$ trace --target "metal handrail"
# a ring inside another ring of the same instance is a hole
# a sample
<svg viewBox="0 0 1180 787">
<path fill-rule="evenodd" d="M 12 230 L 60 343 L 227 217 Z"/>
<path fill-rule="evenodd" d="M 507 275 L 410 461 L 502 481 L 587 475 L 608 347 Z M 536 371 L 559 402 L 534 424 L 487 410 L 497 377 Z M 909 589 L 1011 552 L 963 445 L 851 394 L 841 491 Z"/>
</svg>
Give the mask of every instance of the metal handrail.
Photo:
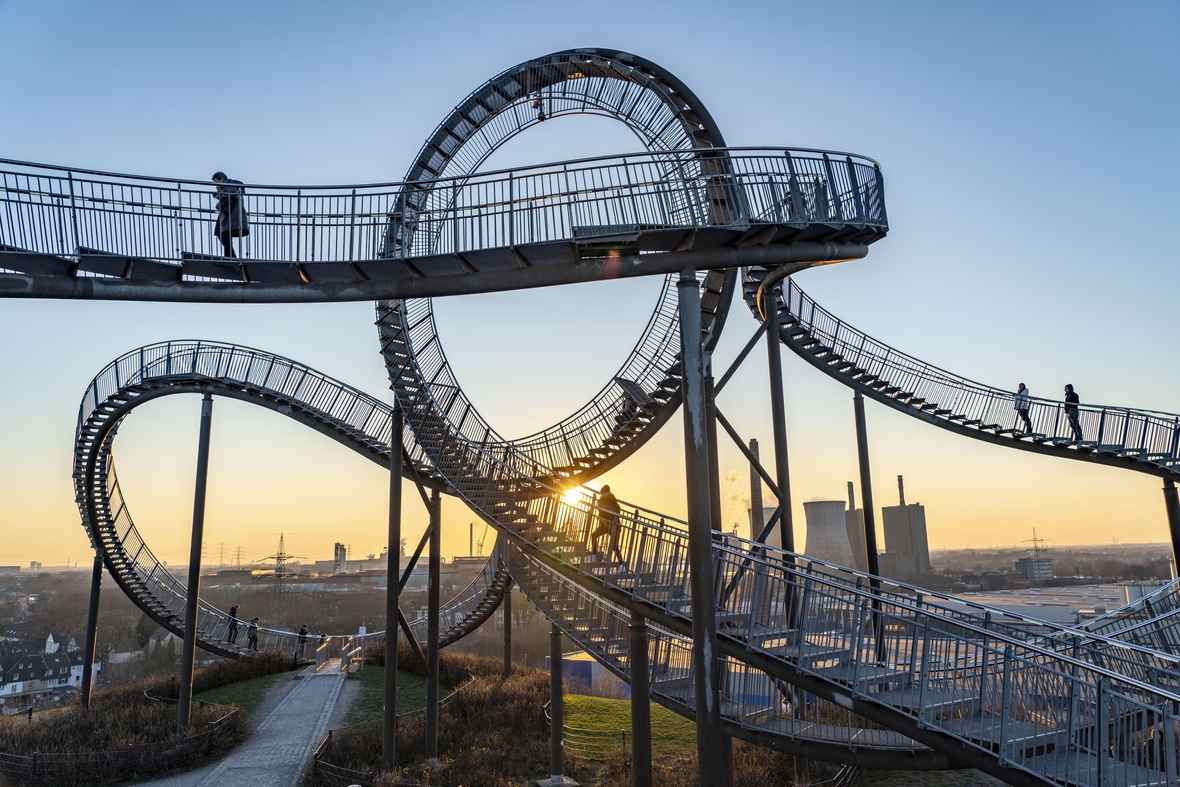
<svg viewBox="0 0 1180 787">
<path fill-rule="evenodd" d="M 629 153 L 607 154 L 558 160 L 542 164 L 496 169 L 480 172 L 479 176 L 498 176 L 532 170 L 539 170 L 585 163 L 629 158 L 633 159 L 648 156 L 666 156 L 670 153 L 691 153 L 707 155 L 716 152 L 757 152 L 771 154 L 797 153 L 849 157 L 879 168 L 880 163 L 866 155 L 843 151 L 788 146 L 733 146 L 685 150 L 663 151 L 642 150 Z M 34 162 L 16 159 L 0 158 L 0 165 L 5 165 L 131 180 L 142 180 L 173 184 L 179 183 L 209 187 L 210 180 L 124 173 Z M 284 184 L 244 183 L 245 188 L 260 189 L 321 189 L 330 190 L 373 189 L 397 189 L 411 185 L 417 186 L 450 183 L 455 177 L 449 176 L 411 180 L 339 184 Z"/>
<path fill-rule="evenodd" d="M 871 394 L 887 385 L 894 390 L 888 396 L 937 420 L 1006 437 L 1019 445 L 1048 444 L 1090 456 L 1112 455 L 1138 463 L 1147 472 L 1165 471 L 1180 478 L 1180 415 L 1154 410 L 1079 402 L 1076 412 L 1082 439 L 1077 440 L 1065 402 L 1039 397 L 1028 397 L 1028 414 L 1033 430 L 1028 433 L 1018 411 L 1014 392 L 983 384 L 933 365 L 894 348 L 849 325 L 815 302 L 791 279 L 777 302 L 785 320 L 784 335 L 801 328 L 841 362 L 833 365 L 812 346 L 804 349 L 793 339 L 786 344 L 830 375 L 853 386 L 867 387 Z M 874 381 L 870 387 L 859 381 L 869 375 Z M 746 297 L 754 310 L 752 294 Z"/>
<path fill-rule="evenodd" d="M 252 263 L 374 263 L 563 241 L 578 242 L 629 228 L 633 231 L 714 226 L 741 227 L 775 213 L 788 223 L 810 223 L 850 215 L 856 225 L 887 227 L 877 165 L 859 159 L 832 170 L 826 158 L 790 155 L 776 148 L 648 152 L 476 174 L 454 179 L 362 187 L 249 186 L 238 199 L 248 220 L 249 234 L 237 240 L 241 258 Z M 0 251 L 87 259 L 112 255 L 184 267 L 226 259 L 214 231 L 220 225 L 216 192 L 174 179 L 61 175 L 57 169 L 0 170 Z M 189 280 L 224 277 L 208 265 L 179 273 Z M 114 275 L 99 262 L 80 267 L 85 275 Z M 732 207 L 720 213 L 703 207 L 719 198 Z M 414 193 L 416 208 L 408 205 L 406 194 Z M 670 208 L 672 204 L 698 205 L 693 209 Z"/>
</svg>

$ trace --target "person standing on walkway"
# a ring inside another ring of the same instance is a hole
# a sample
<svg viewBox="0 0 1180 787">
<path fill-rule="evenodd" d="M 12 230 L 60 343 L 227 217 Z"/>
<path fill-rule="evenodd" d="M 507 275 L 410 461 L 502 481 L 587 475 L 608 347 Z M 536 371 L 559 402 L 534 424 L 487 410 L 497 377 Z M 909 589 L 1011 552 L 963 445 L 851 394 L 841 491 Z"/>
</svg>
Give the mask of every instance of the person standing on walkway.
<svg viewBox="0 0 1180 787">
<path fill-rule="evenodd" d="M 1032 434 L 1033 430 L 1029 414 L 1029 400 L 1030 394 L 1024 383 L 1019 383 L 1017 391 L 1015 395 L 1015 409 L 1020 417 L 1023 421 L 1025 428 L 1025 433 Z"/>
<path fill-rule="evenodd" d="M 599 523 L 591 535 L 592 551 L 599 555 L 601 560 L 606 561 L 612 551 L 618 557 L 620 565 L 624 565 L 623 556 L 618 545 L 618 528 L 621 509 L 616 497 L 611 492 L 609 485 L 603 485 L 597 504 Z M 608 537 L 608 544 L 607 554 L 600 553 L 598 547 L 600 539 L 604 536 Z"/>
<path fill-rule="evenodd" d="M 259 617 L 255 617 L 248 625 L 248 646 L 251 651 L 258 651 L 258 634 L 260 619 Z"/>
<path fill-rule="evenodd" d="M 305 647 L 308 635 L 308 626 L 304 623 L 299 630 L 298 635 L 298 641 L 297 654 L 299 659 L 303 659 Z"/>
<path fill-rule="evenodd" d="M 225 641 L 232 645 L 236 643 L 236 638 L 238 631 L 238 618 L 239 604 L 234 604 L 230 609 L 228 614 L 229 618 L 229 625 Z"/>
<path fill-rule="evenodd" d="M 225 257 L 236 258 L 231 238 L 249 236 L 249 222 L 244 203 L 244 184 L 240 181 L 227 178 L 224 172 L 218 171 L 212 177 L 212 181 L 217 184 L 216 189 L 218 215 L 215 222 L 214 233 L 222 243 Z"/>
<path fill-rule="evenodd" d="M 1084 440 L 1079 418 L 1079 407 L 1080 399 L 1072 384 L 1066 384 L 1064 389 L 1065 391 L 1065 409 L 1073 434 L 1074 442 L 1078 443 Z"/>
</svg>

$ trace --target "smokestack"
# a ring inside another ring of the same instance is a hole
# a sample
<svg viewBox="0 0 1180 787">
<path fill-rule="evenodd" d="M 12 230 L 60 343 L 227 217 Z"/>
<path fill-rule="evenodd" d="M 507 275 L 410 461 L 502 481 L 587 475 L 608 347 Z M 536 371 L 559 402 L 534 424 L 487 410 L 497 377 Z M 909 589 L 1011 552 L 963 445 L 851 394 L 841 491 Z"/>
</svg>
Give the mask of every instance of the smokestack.
<svg viewBox="0 0 1180 787">
<path fill-rule="evenodd" d="M 899 499 L 899 505 L 903 507 L 906 505 L 904 495 L 904 491 L 903 476 L 898 474 L 897 481 L 898 479 Z"/>
<path fill-rule="evenodd" d="M 765 527 L 762 494 L 762 480 L 752 463 L 750 469 L 750 493 L 751 507 L 750 511 L 751 533 L 750 539 L 757 539 Z M 751 439 L 749 443 L 750 452 L 756 460 L 760 460 L 758 443 L 757 439 Z"/>
<path fill-rule="evenodd" d="M 848 496 L 848 511 L 856 511 L 854 488 L 854 485 L 852 481 L 847 482 Z"/>
</svg>

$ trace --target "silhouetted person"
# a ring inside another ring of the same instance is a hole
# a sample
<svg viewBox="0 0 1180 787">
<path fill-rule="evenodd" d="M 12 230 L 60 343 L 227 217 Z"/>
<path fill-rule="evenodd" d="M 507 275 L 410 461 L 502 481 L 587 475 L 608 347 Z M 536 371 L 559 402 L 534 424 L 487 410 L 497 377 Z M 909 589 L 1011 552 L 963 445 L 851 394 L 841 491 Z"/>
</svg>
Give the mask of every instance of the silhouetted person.
<svg viewBox="0 0 1180 787">
<path fill-rule="evenodd" d="M 1079 407 L 1080 399 L 1072 384 L 1066 384 L 1064 389 L 1065 391 L 1065 409 L 1073 434 L 1075 443 L 1083 441 L 1083 434 L 1079 419 Z"/>
<path fill-rule="evenodd" d="M 249 235 L 249 222 L 244 203 L 244 185 L 241 181 L 230 179 L 222 172 L 216 172 L 212 177 L 212 181 L 216 183 L 218 216 L 215 223 L 214 234 L 221 240 L 225 257 L 236 257 L 232 244 L 232 238 Z"/>
<path fill-rule="evenodd" d="M 1015 409 L 1024 423 L 1026 433 L 1032 433 L 1033 429 L 1029 415 L 1029 392 L 1024 383 L 1019 383 L 1017 391 L 1015 395 Z"/>
<path fill-rule="evenodd" d="M 304 651 L 308 635 L 308 626 L 304 623 L 299 630 L 298 635 L 298 645 L 297 649 L 298 659 L 304 659 Z"/>
<path fill-rule="evenodd" d="M 231 644 L 235 644 L 236 638 L 238 631 L 238 618 L 239 604 L 234 604 L 229 611 L 229 626 L 225 640 Z"/>
<path fill-rule="evenodd" d="M 248 625 L 248 648 L 253 651 L 258 651 L 258 634 L 260 618 L 256 616 Z"/>
<path fill-rule="evenodd" d="M 607 535 L 609 543 L 607 553 L 612 551 L 618 557 L 620 564 L 624 564 L 623 556 L 618 545 L 618 526 L 621 509 L 615 496 L 611 493 L 609 485 L 603 485 L 597 504 L 598 510 L 597 516 L 599 524 L 591 534 L 592 551 L 599 555 L 604 562 L 608 557 L 599 551 L 598 545 L 601 538 Z"/>
</svg>

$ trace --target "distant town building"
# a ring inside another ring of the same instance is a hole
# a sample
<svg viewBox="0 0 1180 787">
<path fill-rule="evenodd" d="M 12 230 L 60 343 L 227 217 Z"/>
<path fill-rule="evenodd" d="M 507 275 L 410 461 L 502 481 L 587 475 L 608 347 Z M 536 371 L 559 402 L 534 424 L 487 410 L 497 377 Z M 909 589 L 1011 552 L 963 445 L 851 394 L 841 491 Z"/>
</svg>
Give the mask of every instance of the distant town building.
<svg viewBox="0 0 1180 787">
<path fill-rule="evenodd" d="M 344 543 L 336 542 L 334 545 L 334 573 L 339 574 L 346 572 L 347 560 L 347 549 Z"/>
<path fill-rule="evenodd" d="M 931 572 L 925 513 L 924 507 L 919 503 L 905 504 L 903 477 L 898 475 L 899 505 L 881 508 L 885 538 L 885 554 L 895 556 L 887 559 L 885 555 L 880 556 L 880 566 L 882 574 L 891 578 L 900 579 Z"/>
<path fill-rule="evenodd" d="M 16 575 L 20 574 L 21 568 L 20 566 L 0 566 L 0 575 Z"/>
<path fill-rule="evenodd" d="M 48 654 L 54 654 L 60 651 L 71 653 L 80 649 L 74 637 L 67 632 L 54 632 L 49 635 L 45 643 L 44 652 Z"/>
<path fill-rule="evenodd" d="M 848 508 L 845 512 L 845 524 L 854 562 L 854 567 L 861 571 L 868 571 L 868 559 L 864 526 L 864 514 L 863 509 L 856 509 L 853 482 L 849 481 L 847 485 L 848 489 Z"/>
<path fill-rule="evenodd" d="M 31 571 L 38 571 L 42 570 L 42 562 L 36 561 L 31 561 L 29 567 Z"/>
<path fill-rule="evenodd" d="M 65 632 L 55 632 L 48 637 L 43 647 L 36 642 L 7 640 L 0 642 L 0 704 L 6 712 L 14 706 L 21 707 L 46 699 L 60 700 L 63 693 L 80 687 L 83 667 L 83 655 L 73 636 Z M 96 663 L 95 672 L 100 668 Z"/>
<path fill-rule="evenodd" d="M 848 538 L 845 505 L 843 500 L 820 500 L 804 502 L 804 506 L 807 528 L 805 555 L 839 566 L 854 567 L 855 561 Z"/>
<path fill-rule="evenodd" d="M 1054 576 L 1053 560 L 1049 559 L 1021 558 L 1015 562 L 1015 567 L 1016 571 L 1024 574 L 1030 581 L 1037 582 L 1052 580 Z"/>
</svg>

